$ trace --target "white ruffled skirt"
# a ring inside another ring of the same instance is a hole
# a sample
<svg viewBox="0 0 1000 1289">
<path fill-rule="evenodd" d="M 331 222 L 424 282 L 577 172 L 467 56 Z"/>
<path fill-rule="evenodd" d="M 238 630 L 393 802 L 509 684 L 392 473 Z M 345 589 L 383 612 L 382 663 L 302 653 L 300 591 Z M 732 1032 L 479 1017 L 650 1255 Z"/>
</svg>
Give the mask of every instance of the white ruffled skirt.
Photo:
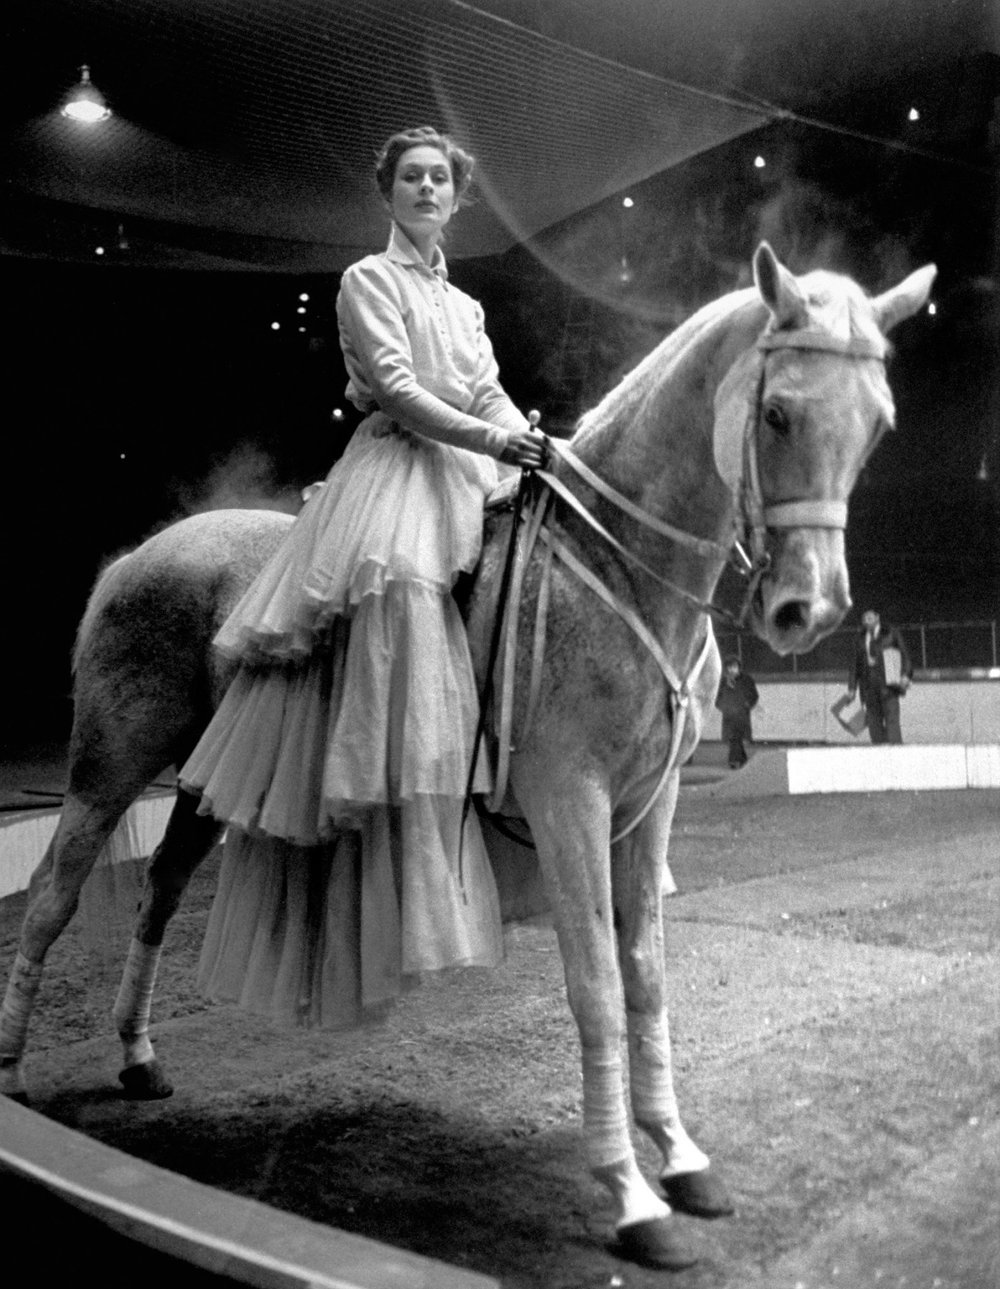
<svg viewBox="0 0 1000 1289">
<path fill-rule="evenodd" d="M 202 950 L 200 985 L 211 997 L 280 1019 L 327 1027 L 349 1027 L 377 1014 L 422 973 L 460 966 L 494 966 L 504 955 L 497 890 L 474 810 L 462 827 L 461 814 L 478 714 L 478 701 L 465 629 L 450 591 L 459 572 L 473 570 L 480 551 L 483 501 L 497 482 L 492 459 L 387 431 L 391 423 L 377 412 L 357 429 L 345 453 L 218 633 L 215 646 L 241 664 L 213 719 L 179 775 L 182 788 L 201 794 L 200 810 L 228 823 L 220 879 Z M 474 791 L 490 789 L 488 760 L 479 755 Z"/>
</svg>

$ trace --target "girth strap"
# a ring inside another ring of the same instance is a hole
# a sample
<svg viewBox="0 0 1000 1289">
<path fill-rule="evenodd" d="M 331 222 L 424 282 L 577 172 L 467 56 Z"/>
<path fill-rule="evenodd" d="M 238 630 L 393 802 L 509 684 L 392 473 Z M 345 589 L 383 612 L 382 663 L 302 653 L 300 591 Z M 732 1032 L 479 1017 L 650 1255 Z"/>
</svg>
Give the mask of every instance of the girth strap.
<svg viewBox="0 0 1000 1289">
<path fill-rule="evenodd" d="M 577 577 L 627 624 L 653 657 L 666 682 L 670 698 L 672 723 L 670 748 L 659 778 L 642 809 L 611 839 L 613 843 L 627 837 L 649 812 L 676 766 L 685 731 L 691 691 L 710 653 L 714 639 L 709 622 L 697 661 L 688 677 L 682 681 L 656 638 L 636 611 L 622 601 L 544 523 L 549 504 L 551 480 L 545 479 L 548 488 L 536 499 L 524 533 L 520 536 L 508 601 L 504 610 L 502 669 L 499 687 L 499 706 L 495 714 L 498 745 L 494 787 L 486 809 L 498 814 L 506 796 L 512 750 L 513 701 L 519 616 L 525 569 L 539 538 L 546 548 L 538 590 L 527 708 L 519 740 L 524 741 L 534 719 L 540 692 L 551 578 L 551 558 L 554 553 Z"/>
</svg>

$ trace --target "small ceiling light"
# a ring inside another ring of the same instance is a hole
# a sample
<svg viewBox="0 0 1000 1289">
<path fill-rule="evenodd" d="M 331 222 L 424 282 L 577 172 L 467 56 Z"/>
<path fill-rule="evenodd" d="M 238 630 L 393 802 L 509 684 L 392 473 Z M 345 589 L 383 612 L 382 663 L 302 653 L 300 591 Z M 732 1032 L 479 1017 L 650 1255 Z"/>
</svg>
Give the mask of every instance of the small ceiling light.
<svg viewBox="0 0 1000 1289">
<path fill-rule="evenodd" d="M 622 204 L 624 208 L 629 209 L 634 206 L 634 202 L 632 198 L 627 195 L 623 200 Z"/>
<path fill-rule="evenodd" d="M 280 322 L 274 321 L 270 324 L 271 330 L 276 331 L 280 330 Z"/>
<path fill-rule="evenodd" d="M 105 248 L 102 246 L 97 246 L 94 253 L 98 256 L 103 256 L 105 252 Z"/>
<path fill-rule="evenodd" d="M 766 166 L 766 161 L 762 156 L 758 154 L 754 160 L 754 164 L 755 168 L 761 169 Z"/>
<path fill-rule="evenodd" d="M 937 306 L 933 301 L 928 304 L 927 309 L 928 314 L 932 316 L 936 315 L 937 311 Z"/>
<path fill-rule="evenodd" d="M 301 293 L 298 298 L 302 303 L 308 302 L 309 298 L 308 293 Z"/>
<path fill-rule="evenodd" d="M 85 124 L 93 124 L 107 119 L 112 114 L 104 97 L 90 80 L 90 70 L 88 65 L 81 65 L 80 70 L 80 80 L 67 96 L 61 109 L 62 115 Z"/>
<path fill-rule="evenodd" d="M 917 122 L 920 118 L 920 114 L 918 109 L 914 107 L 910 107 L 908 114 L 908 120 L 911 122 Z"/>
<path fill-rule="evenodd" d="M 300 305 L 297 309 L 297 313 L 301 315 L 307 312 L 306 308 Z"/>
</svg>

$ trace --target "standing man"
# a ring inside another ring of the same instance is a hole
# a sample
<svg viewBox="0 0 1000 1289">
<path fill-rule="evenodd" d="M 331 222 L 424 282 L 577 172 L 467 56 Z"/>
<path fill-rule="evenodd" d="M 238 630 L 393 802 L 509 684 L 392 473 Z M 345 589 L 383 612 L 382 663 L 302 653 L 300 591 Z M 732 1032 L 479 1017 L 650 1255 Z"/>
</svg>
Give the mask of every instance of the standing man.
<svg viewBox="0 0 1000 1289">
<path fill-rule="evenodd" d="M 758 702 L 759 697 L 757 688 L 751 676 L 742 671 L 739 657 L 732 656 L 725 659 L 723 676 L 720 682 L 715 705 L 722 714 L 722 739 L 728 743 L 728 762 L 731 769 L 739 768 L 747 762 L 747 754 L 744 742 L 752 740 L 751 712 Z"/>
<path fill-rule="evenodd" d="M 912 664 L 902 636 L 896 628 L 883 626 L 878 613 L 869 609 L 862 615 L 861 626 L 856 642 L 853 667 L 848 680 L 848 692 L 852 698 L 857 691 L 865 711 L 867 727 L 872 744 L 902 743 L 900 719 L 900 698 L 906 693 L 912 678 Z"/>
</svg>

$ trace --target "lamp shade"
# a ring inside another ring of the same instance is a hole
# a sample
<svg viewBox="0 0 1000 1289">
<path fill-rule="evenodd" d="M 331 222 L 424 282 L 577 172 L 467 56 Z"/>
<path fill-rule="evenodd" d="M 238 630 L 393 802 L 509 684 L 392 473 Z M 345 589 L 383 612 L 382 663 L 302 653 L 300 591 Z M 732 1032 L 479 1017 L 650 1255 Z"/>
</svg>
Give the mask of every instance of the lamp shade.
<svg viewBox="0 0 1000 1289">
<path fill-rule="evenodd" d="M 63 116 L 87 124 L 93 124 L 107 119 L 112 114 L 104 97 L 91 81 L 89 66 L 84 65 L 80 67 L 80 79 L 67 96 L 60 110 Z"/>
</svg>

